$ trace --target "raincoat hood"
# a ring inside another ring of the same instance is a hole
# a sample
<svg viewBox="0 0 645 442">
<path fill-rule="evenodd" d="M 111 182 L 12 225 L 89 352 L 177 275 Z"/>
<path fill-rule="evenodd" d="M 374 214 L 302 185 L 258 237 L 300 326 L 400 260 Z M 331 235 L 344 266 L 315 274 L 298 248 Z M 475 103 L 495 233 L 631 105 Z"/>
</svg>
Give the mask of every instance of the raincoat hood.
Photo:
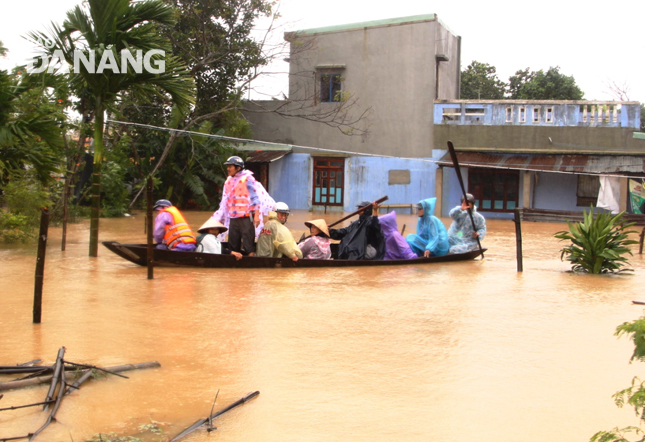
<svg viewBox="0 0 645 442">
<path fill-rule="evenodd" d="M 434 198 L 430 198 L 423 200 L 422 200 L 418 203 L 423 207 L 424 213 L 422 217 L 423 218 L 427 220 L 431 218 L 430 217 L 434 215 L 434 213 L 437 197 L 432 197 Z"/>
<path fill-rule="evenodd" d="M 384 260 L 412 259 L 418 256 L 413 252 L 403 236 L 399 233 L 396 218 L 396 212 L 393 211 L 385 215 L 379 217 L 379 221 L 384 235 L 386 244 Z"/>
</svg>

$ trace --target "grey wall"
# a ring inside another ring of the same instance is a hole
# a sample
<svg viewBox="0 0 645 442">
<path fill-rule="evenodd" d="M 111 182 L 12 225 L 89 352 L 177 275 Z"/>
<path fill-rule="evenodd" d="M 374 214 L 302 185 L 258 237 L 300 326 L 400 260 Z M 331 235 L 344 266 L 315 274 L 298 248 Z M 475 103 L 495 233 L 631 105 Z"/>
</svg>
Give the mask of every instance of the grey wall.
<svg viewBox="0 0 645 442">
<path fill-rule="evenodd" d="M 319 123 L 296 118 L 281 118 L 276 115 L 245 113 L 252 126 L 255 139 L 357 152 L 413 157 L 430 157 L 432 148 L 435 81 L 435 53 L 446 54 L 451 60 L 440 64 L 440 97 L 447 99 L 456 99 L 458 91 L 458 38 L 435 19 L 403 24 L 396 24 L 291 36 L 292 41 L 290 99 L 297 101 L 316 90 L 316 65 L 344 65 L 342 90 L 358 99 L 350 113 L 355 117 L 367 109 L 370 114 L 356 125 L 370 131 L 366 136 L 347 136 L 336 128 Z M 322 111 L 334 109 L 337 103 L 318 103 L 315 110 Z M 281 106 L 283 102 L 263 103 L 249 103 L 250 107 L 260 105 Z"/>
</svg>

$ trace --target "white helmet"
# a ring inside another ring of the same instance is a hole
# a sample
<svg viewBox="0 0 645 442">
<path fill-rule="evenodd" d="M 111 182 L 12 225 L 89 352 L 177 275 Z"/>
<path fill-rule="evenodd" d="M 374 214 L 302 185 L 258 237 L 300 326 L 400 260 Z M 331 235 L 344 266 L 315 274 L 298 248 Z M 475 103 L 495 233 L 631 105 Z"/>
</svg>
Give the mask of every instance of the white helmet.
<svg viewBox="0 0 645 442">
<path fill-rule="evenodd" d="M 290 210 L 287 204 L 283 202 L 277 202 L 275 208 L 275 212 L 289 214 L 290 212 Z"/>
</svg>

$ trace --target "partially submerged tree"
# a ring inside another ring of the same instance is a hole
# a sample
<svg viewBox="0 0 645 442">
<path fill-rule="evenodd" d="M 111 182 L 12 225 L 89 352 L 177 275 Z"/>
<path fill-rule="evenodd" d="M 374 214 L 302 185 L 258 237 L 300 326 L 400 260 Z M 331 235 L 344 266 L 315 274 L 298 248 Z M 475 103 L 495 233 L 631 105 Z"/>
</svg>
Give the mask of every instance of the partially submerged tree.
<svg viewBox="0 0 645 442">
<path fill-rule="evenodd" d="M 496 68 L 486 63 L 482 63 L 477 61 L 472 61 L 465 70 L 461 72 L 461 82 L 460 99 L 490 100 L 497 99 L 503 99 L 507 85 L 497 77 Z"/>
<path fill-rule="evenodd" d="M 160 34 L 159 26 L 172 26 L 175 22 L 175 11 L 161 0 L 151 0 L 133 3 L 129 0 L 88 0 L 89 10 L 77 6 L 67 14 L 67 18 L 61 27 L 54 23 L 50 35 L 43 32 L 32 32 L 29 36 L 51 56 L 61 52 L 68 65 L 78 67 L 78 72 L 69 74 L 70 81 L 75 90 L 85 89 L 92 98 L 95 115 L 94 128 L 94 158 L 92 184 L 92 206 L 89 256 L 97 257 L 100 208 L 100 188 L 101 172 L 104 156 L 103 148 L 104 118 L 105 110 L 114 105 L 124 91 L 130 91 L 143 100 L 155 95 L 169 95 L 168 107 L 173 104 L 186 111 L 193 100 L 194 83 L 180 60 L 168 54 L 171 49 L 169 41 Z M 165 70 L 159 74 L 142 69 L 138 72 L 130 65 L 125 72 L 106 68 L 104 60 L 122 60 L 122 51 L 129 52 L 134 59 L 137 49 L 144 52 L 159 51 L 164 54 L 150 57 L 157 67 L 161 61 L 165 64 Z M 74 63 L 80 52 L 89 63 Z M 55 43 L 50 47 L 44 43 L 49 41 Z"/>
</svg>

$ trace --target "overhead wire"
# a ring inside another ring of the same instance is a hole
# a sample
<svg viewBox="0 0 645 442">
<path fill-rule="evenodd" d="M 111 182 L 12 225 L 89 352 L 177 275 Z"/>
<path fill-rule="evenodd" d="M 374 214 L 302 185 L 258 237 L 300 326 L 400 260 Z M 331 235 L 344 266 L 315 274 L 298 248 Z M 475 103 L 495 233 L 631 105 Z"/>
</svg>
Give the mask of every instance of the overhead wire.
<svg viewBox="0 0 645 442">
<path fill-rule="evenodd" d="M 160 131 L 173 132 L 190 136 L 196 136 L 216 139 L 244 144 L 254 144 L 268 146 L 282 147 L 286 146 L 299 149 L 342 154 L 396 159 L 400 159 L 432 163 L 446 163 L 448 162 L 435 159 L 398 156 L 333 149 L 291 144 L 279 143 L 219 135 L 186 130 L 155 126 L 149 124 L 119 121 L 107 119 L 105 124 L 110 123 L 127 126 L 135 126 Z M 567 170 L 556 170 L 548 169 L 554 165 L 548 165 L 532 164 L 533 167 L 507 166 L 492 163 L 469 161 L 460 164 L 465 167 L 478 167 L 505 170 L 511 170 L 541 172 L 575 175 L 599 175 L 611 177 L 618 177 L 645 178 L 645 174 L 639 175 L 626 175 L 614 173 L 604 173 L 600 171 L 586 171 L 586 173 Z M 567 169 L 588 167 L 588 165 L 567 165 Z M 631 164 L 618 164 L 614 167 L 626 167 L 631 166 Z"/>
</svg>

